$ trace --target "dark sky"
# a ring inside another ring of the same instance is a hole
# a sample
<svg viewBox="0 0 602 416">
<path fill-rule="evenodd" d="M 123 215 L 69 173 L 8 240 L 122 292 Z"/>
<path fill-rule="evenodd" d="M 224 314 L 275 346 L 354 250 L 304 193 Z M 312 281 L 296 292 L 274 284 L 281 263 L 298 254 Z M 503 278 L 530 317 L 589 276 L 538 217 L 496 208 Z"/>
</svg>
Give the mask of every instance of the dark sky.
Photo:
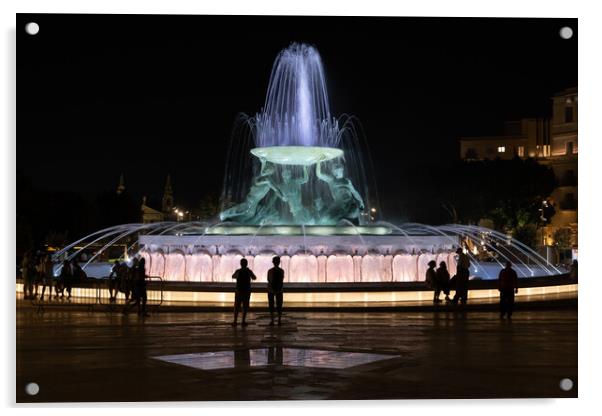
<svg viewBox="0 0 602 416">
<path fill-rule="evenodd" d="M 394 211 L 396 200 L 409 183 L 420 183 L 427 175 L 425 162 L 458 157 L 458 136 L 500 134 L 505 120 L 550 115 L 552 93 L 577 84 L 577 39 L 563 40 L 557 35 L 561 26 L 570 25 L 577 33 L 577 19 L 498 19 L 177 16 L 17 15 L 17 168 L 40 189 L 78 191 L 89 197 L 116 187 L 120 172 L 124 173 L 128 190 L 137 197 L 161 195 L 167 172 L 172 174 L 176 203 L 191 205 L 207 192 L 220 192 L 228 142 L 237 113 L 256 114 L 263 105 L 272 64 L 279 51 L 295 41 L 316 45 L 324 61 L 333 114 L 351 113 L 361 119 L 376 167 L 376 178 L 383 205 Z M 40 33 L 32 37 L 21 30 L 29 20 L 40 24 Z"/>
</svg>

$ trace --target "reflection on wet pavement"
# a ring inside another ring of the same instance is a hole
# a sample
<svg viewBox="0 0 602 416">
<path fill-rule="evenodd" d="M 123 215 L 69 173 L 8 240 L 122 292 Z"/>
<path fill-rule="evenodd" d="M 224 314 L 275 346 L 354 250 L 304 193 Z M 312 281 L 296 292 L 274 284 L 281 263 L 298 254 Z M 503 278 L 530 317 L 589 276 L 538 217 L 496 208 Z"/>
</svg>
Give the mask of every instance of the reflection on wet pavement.
<svg viewBox="0 0 602 416">
<path fill-rule="evenodd" d="M 206 370 L 246 367 L 255 367 L 271 365 L 280 365 L 298 367 L 344 369 L 396 357 L 392 355 L 352 352 L 330 351 L 324 350 L 276 347 L 238 350 L 159 356 L 154 358 L 165 362 L 182 365 L 197 369 Z"/>
<path fill-rule="evenodd" d="M 249 327 L 232 328 L 230 313 L 159 313 L 147 318 L 95 312 L 51 310 L 41 316 L 32 308 L 17 308 L 16 333 L 16 401 L 21 402 L 149 401 L 375 399 L 551 397 L 576 397 L 578 386 L 577 357 L 577 310 L 517 311 L 512 321 L 500 320 L 497 313 L 475 312 L 376 312 L 354 313 L 314 312 L 286 312 L 281 327 L 269 327 L 269 313 L 251 313 Z M 559 383 L 563 378 L 571 378 L 576 384 L 571 391 L 560 390 Z M 39 395 L 26 395 L 25 386 L 32 381 L 40 386 Z"/>
</svg>

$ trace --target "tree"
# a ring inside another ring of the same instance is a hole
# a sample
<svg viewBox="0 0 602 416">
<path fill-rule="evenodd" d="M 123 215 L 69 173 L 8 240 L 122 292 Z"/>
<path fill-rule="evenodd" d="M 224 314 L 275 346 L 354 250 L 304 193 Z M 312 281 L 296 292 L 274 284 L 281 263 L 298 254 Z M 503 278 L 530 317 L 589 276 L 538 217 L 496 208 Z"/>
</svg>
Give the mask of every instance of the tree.
<svg viewBox="0 0 602 416">
<path fill-rule="evenodd" d="M 536 245 L 537 232 L 537 228 L 535 224 L 529 223 L 519 227 L 515 228 L 513 231 L 513 237 L 519 241 L 531 247 L 535 247 Z"/>
<path fill-rule="evenodd" d="M 218 195 L 214 193 L 207 193 L 201 198 L 195 213 L 199 218 L 203 220 L 207 220 L 215 218 L 219 213 L 220 208 L 219 199 Z"/>
<path fill-rule="evenodd" d="M 559 249 L 569 249 L 572 247 L 571 234 L 571 230 L 568 228 L 559 228 L 554 232 L 553 236 L 555 244 Z"/>
<path fill-rule="evenodd" d="M 500 160 L 472 162 L 463 162 L 454 170 L 448 192 L 453 194 L 449 199 L 456 208 L 461 221 L 467 222 L 476 222 L 483 217 L 492 217 L 496 223 L 496 228 L 508 227 L 513 228 L 528 223 L 536 223 L 539 216 L 539 210 L 542 200 L 548 196 L 556 186 L 556 182 L 553 172 L 549 167 L 541 165 L 531 159 L 523 160 L 519 158 L 509 160 Z"/>
</svg>

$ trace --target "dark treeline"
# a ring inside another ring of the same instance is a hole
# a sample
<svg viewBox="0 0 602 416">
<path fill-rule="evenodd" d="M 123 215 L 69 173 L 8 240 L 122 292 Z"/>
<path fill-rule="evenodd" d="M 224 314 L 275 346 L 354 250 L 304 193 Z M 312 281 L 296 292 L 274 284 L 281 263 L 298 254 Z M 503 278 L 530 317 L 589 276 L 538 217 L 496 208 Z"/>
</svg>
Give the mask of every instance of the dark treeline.
<svg viewBox="0 0 602 416">
<path fill-rule="evenodd" d="M 17 255 L 31 249 L 42 249 L 45 244 L 61 246 L 73 241 L 99 229 L 118 224 L 140 221 L 140 204 L 131 197 L 126 191 L 119 195 L 113 190 L 107 190 L 99 193 L 97 197 L 91 200 L 75 192 L 57 191 L 48 191 L 39 189 L 25 176 L 17 171 L 16 229 L 17 239 L 16 243 Z"/>
<path fill-rule="evenodd" d="M 491 220 L 495 228 L 501 231 L 511 231 L 531 245 L 536 227 L 540 225 L 540 210 L 542 201 L 550 194 L 557 183 L 551 170 L 533 160 L 516 160 L 458 161 L 423 163 L 415 167 L 406 167 L 399 171 L 399 177 L 391 177 L 386 193 L 381 191 L 381 212 L 378 219 L 394 222 L 418 222 L 436 225 L 446 223 L 477 223 L 484 218 Z M 114 225 L 140 221 L 140 201 L 126 191 L 118 195 L 114 189 L 102 191 L 94 198 L 86 198 L 75 192 L 46 191 L 35 187 L 27 177 L 17 171 L 17 255 L 28 249 L 42 248 L 45 244 L 61 246 L 102 228 Z M 199 204 L 195 208 L 195 215 L 202 217 L 213 217 L 217 212 L 217 197 L 210 193 L 199 196 Z"/>
<path fill-rule="evenodd" d="M 476 224 L 483 218 L 489 219 L 497 230 L 519 232 L 526 227 L 532 228 L 538 226 L 541 214 L 542 201 L 548 197 L 556 186 L 557 182 L 551 169 L 531 159 L 523 160 L 516 158 L 512 160 L 461 161 L 451 159 L 447 162 L 423 163 L 414 167 L 403 167 L 396 179 L 393 174 L 389 185 L 397 190 L 397 194 L 381 193 L 382 219 L 394 222 L 418 222 L 432 224 L 459 223 Z"/>
</svg>

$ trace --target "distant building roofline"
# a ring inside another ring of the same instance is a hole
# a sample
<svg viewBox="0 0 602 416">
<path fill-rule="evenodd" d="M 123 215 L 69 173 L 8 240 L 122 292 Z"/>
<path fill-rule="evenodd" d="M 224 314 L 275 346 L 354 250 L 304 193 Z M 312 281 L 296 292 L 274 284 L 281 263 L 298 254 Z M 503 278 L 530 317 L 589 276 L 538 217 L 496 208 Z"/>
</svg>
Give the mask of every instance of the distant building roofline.
<svg viewBox="0 0 602 416">
<path fill-rule="evenodd" d="M 573 95 L 577 94 L 578 90 L 579 89 L 575 86 L 576 87 L 570 87 L 560 91 L 554 94 L 552 97 L 561 97 L 569 95 Z"/>
<path fill-rule="evenodd" d="M 528 138 L 522 135 L 518 136 L 507 136 L 501 135 L 499 136 L 492 136 L 470 137 L 462 137 L 461 136 L 460 141 L 490 141 L 511 140 L 524 140 Z"/>
</svg>

